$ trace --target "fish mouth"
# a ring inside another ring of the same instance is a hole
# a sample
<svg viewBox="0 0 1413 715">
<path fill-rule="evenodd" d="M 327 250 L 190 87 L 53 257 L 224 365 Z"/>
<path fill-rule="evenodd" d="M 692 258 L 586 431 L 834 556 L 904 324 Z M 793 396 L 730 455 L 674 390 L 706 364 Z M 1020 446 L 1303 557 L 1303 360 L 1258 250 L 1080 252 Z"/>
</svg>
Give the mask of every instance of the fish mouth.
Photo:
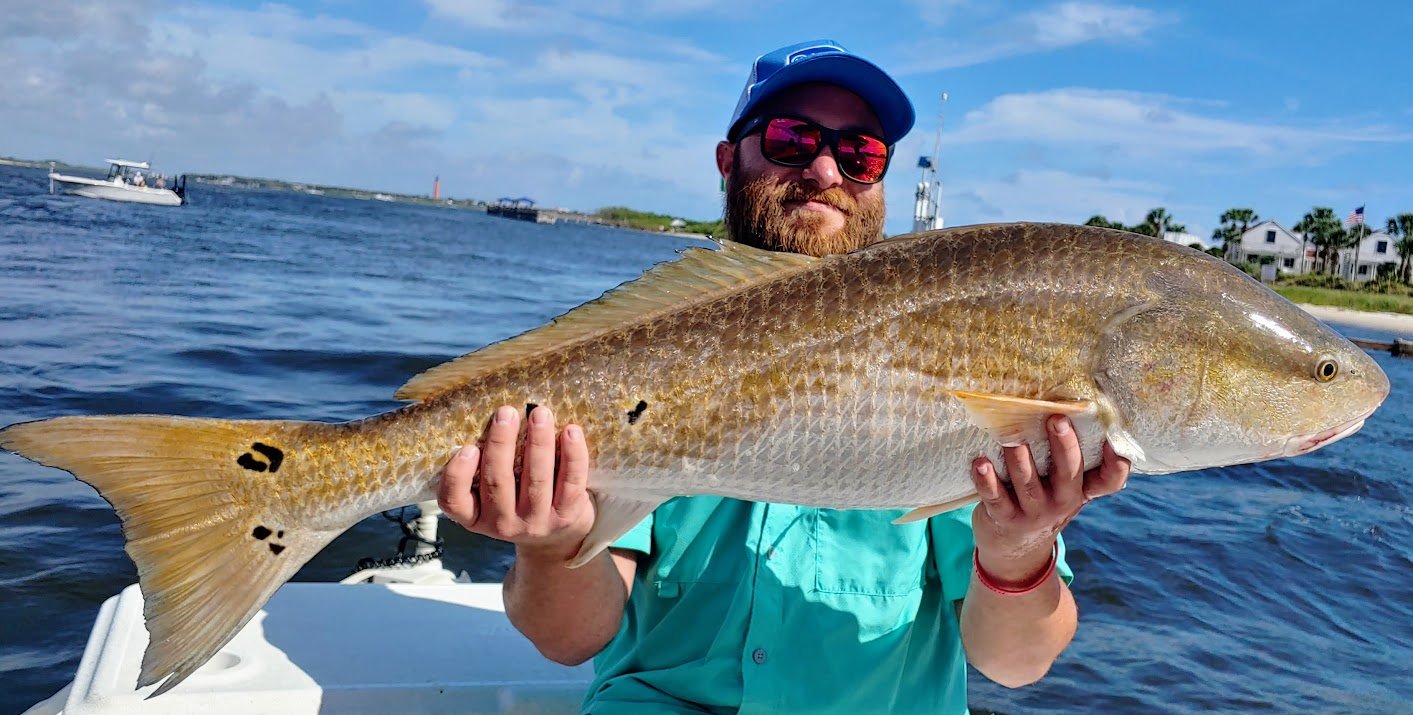
<svg viewBox="0 0 1413 715">
<path fill-rule="evenodd" d="M 1281 456 L 1290 457 L 1305 454 L 1338 441 L 1355 433 L 1361 429 L 1374 410 L 1371 410 L 1363 415 L 1339 426 L 1313 434 L 1305 435 L 1298 435 L 1287 440 Z"/>
</svg>

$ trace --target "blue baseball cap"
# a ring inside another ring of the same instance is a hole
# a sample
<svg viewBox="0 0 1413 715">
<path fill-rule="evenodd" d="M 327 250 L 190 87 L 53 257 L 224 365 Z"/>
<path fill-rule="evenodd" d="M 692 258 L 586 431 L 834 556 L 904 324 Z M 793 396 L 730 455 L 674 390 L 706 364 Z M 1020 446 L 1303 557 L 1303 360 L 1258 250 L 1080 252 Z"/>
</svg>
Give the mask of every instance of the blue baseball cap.
<svg viewBox="0 0 1413 715">
<path fill-rule="evenodd" d="M 837 85 L 858 95 L 871 107 L 882 125 L 884 142 L 892 145 L 908 133 L 914 124 L 915 115 L 912 104 L 898 84 L 884 71 L 872 63 L 850 52 L 833 40 L 821 39 L 784 47 L 760 56 L 755 61 L 728 127 L 727 137 L 731 142 L 740 138 L 734 135 L 759 109 L 769 98 L 790 87 L 804 83 L 817 82 Z"/>
</svg>

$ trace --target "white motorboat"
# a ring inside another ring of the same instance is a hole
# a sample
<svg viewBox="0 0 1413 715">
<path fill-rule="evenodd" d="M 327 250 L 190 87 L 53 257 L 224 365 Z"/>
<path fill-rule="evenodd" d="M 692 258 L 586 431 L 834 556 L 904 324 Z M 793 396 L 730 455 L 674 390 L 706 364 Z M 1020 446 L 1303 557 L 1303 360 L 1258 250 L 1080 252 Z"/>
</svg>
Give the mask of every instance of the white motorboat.
<svg viewBox="0 0 1413 715">
<path fill-rule="evenodd" d="M 164 176 L 152 174 L 150 165 L 146 162 L 135 162 L 118 159 L 108 159 L 109 169 L 107 177 L 103 179 L 60 174 L 55 171 L 54 163 L 50 163 L 50 193 L 55 193 L 56 189 L 65 193 L 93 198 L 160 205 L 177 206 L 185 204 L 186 190 L 184 175 L 170 179 Z"/>
<path fill-rule="evenodd" d="M 135 686 L 147 642 L 143 596 L 135 583 L 102 605 L 72 683 L 29 709 L 25 715 L 117 715 L 289 713 L 468 713 L 510 715 L 576 712 L 594 673 L 590 663 L 571 668 L 549 661 L 507 621 L 499 583 L 470 583 L 465 573 L 455 577 L 441 563 L 436 533 L 439 510 L 434 502 L 423 503 L 414 525 L 404 524 L 405 532 L 418 543 L 416 553 L 399 565 L 373 564 L 338 583 L 291 583 L 280 588 L 260 612 L 206 664 L 166 694 L 148 699 L 157 686 Z"/>
</svg>

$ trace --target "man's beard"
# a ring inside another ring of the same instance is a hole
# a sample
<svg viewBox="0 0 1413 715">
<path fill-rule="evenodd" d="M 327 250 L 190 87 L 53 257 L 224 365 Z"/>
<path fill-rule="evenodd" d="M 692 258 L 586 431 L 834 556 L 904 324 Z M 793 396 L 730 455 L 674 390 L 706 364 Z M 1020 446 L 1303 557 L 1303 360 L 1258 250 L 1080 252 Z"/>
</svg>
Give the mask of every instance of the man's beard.
<svg viewBox="0 0 1413 715">
<path fill-rule="evenodd" d="M 740 172 L 741 162 L 737 160 L 728 179 L 725 212 L 726 227 L 732 240 L 768 250 L 785 251 L 817 256 L 848 252 L 877 241 L 883 238 L 884 206 L 880 193 L 858 199 L 837 186 L 819 191 L 795 182 L 779 181 L 765 176 L 748 179 Z M 786 201 L 817 201 L 836 208 L 844 214 L 844 226 L 837 230 L 825 227 L 831 217 L 787 209 Z"/>
</svg>

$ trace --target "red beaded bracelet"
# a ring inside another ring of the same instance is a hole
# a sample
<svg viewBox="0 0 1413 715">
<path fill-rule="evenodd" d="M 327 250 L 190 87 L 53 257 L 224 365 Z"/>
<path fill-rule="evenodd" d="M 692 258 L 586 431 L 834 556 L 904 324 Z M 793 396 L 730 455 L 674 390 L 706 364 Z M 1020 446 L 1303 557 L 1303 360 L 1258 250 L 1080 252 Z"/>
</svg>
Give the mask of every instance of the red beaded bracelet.
<svg viewBox="0 0 1413 715">
<path fill-rule="evenodd" d="M 1051 556 L 1043 572 L 1029 584 L 1014 588 L 1002 586 L 994 582 L 981 566 L 978 552 L 974 549 L 973 559 L 975 573 L 980 583 L 988 589 L 998 594 L 1006 596 L 1014 596 L 1027 594 L 1036 590 L 1046 583 L 1057 568 L 1058 554 L 1058 542 L 1052 545 Z"/>
</svg>

